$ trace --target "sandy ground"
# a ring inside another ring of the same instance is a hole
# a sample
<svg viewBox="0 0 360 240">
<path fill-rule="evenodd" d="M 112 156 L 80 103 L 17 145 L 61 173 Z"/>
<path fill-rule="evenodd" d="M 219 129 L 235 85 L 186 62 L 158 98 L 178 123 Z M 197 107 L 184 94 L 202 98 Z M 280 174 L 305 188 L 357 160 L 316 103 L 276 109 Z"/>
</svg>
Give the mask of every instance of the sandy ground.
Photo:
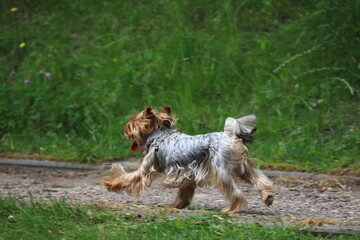
<svg viewBox="0 0 360 240">
<path fill-rule="evenodd" d="M 360 226 L 360 186 L 340 178 L 331 178 L 324 180 L 313 180 L 294 177 L 280 177 L 273 180 L 275 184 L 276 194 L 274 203 L 271 207 L 267 207 L 262 203 L 258 194 L 251 186 L 244 183 L 238 184 L 246 196 L 249 204 L 248 209 L 236 215 L 251 218 L 282 219 L 288 221 L 302 223 L 356 225 Z M 164 188 L 158 183 L 153 184 L 146 192 L 137 199 L 124 193 L 119 194 L 107 192 L 101 182 L 108 170 L 87 171 L 59 170 L 40 168 L 30 168 L 11 166 L 0 166 L 0 194 L 3 198 L 10 193 L 15 194 L 23 198 L 28 198 L 30 192 L 34 198 L 49 197 L 61 198 L 66 197 L 76 202 L 101 204 L 111 206 L 120 209 L 130 209 L 135 206 L 140 206 L 144 209 L 156 207 L 164 208 L 174 200 L 177 190 Z M 212 210 L 219 211 L 227 205 L 227 201 L 223 197 L 216 189 L 209 187 L 207 188 L 197 189 L 191 206 L 186 211 L 205 210 Z"/>
</svg>

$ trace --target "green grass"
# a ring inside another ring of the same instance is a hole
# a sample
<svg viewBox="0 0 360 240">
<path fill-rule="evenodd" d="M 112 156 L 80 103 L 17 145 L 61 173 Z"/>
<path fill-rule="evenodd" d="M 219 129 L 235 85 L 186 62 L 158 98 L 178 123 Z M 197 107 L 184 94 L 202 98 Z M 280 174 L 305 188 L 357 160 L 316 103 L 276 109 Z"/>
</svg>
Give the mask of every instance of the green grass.
<svg viewBox="0 0 360 240">
<path fill-rule="evenodd" d="M 280 226 L 272 228 L 256 224 L 250 225 L 240 225 L 233 222 L 230 217 L 224 214 L 214 213 L 178 217 L 174 219 L 170 216 L 163 213 L 143 215 L 118 211 L 112 211 L 95 206 L 89 205 L 85 206 L 70 204 L 66 200 L 37 201 L 26 202 L 14 197 L 4 197 L 0 199 L 0 222 L 1 226 L 0 239 L 105 239 L 277 239 L 324 239 L 319 236 L 315 236 L 308 232 L 301 231 L 293 227 Z M 334 239 L 350 239 L 355 236 L 330 236 Z"/>
<path fill-rule="evenodd" d="M 179 119 L 179 128 L 190 135 L 222 130 L 226 117 L 252 113 L 258 116 L 257 142 L 250 146 L 250 150 L 259 165 L 291 165 L 298 169 L 310 171 L 326 171 L 334 169 L 359 169 L 360 143 L 359 111 L 360 43 L 359 28 L 360 2 L 355 0 L 338 1 L 334 0 L 292 1 L 281 0 L 245 1 L 216 1 L 202 0 L 168 1 L 94 1 L 47 0 L 41 1 L 15 1 L 3 0 L 0 5 L 0 77 L 0 152 L 50 156 L 60 159 L 89 162 L 130 156 L 129 143 L 122 136 L 122 129 L 131 114 L 139 111 L 148 105 L 159 108 L 170 104 Z M 38 70 L 51 73 L 49 78 Z"/>
</svg>

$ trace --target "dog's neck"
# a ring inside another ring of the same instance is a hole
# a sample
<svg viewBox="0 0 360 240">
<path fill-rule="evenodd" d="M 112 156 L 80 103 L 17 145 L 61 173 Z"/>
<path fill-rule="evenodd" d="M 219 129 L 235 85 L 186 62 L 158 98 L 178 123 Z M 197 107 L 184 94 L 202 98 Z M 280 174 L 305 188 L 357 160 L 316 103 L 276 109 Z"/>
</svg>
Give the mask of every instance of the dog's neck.
<svg viewBox="0 0 360 240">
<path fill-rule="evenodd" d="M 169 129 L 165 127 L 161 127 L 163 128 L 158 129 L 155 131 L 148 137 L 144 146 L 144 149 L 146 153 L 148 152 L 150 147 L 154 142 L 155 141 L 156 141 L 158 145 L 161 142 L 166 138 L 173 134 L 173 133 L 178 132 L 176 129 Z"/>
</svg>

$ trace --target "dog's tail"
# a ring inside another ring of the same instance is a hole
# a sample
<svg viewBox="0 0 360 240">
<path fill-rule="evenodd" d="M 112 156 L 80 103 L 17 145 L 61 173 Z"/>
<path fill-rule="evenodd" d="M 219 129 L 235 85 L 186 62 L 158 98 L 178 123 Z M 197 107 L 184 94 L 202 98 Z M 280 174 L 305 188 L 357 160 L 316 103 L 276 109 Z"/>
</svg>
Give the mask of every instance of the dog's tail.
<svg viewBox="0 0 360 240">
<path fill-rule="evenodd" d="M 149 183 L 148 177 L 143 175 L 139 170 L 130 173 L 126 173 L 123 167 L 119 164 L 113 164 L 108 176 L 103 179 L 103 182 L 108 191 L 114 192 L 118 192 L 125 191 L 132 195 L 137 196 L 141 194 L 146 188 Z"/>
<path fill-rule="evenodd" d="M 255 123 L 256 119 L 256 115 L 248 115 L 242 117 L 238 119 L 235 119 L 230 117 L 226 119 L 225 124 L 224 131 L 230 136 L 236 136 L 242 139 L 243 139 L 244 143 L 251 142 L 255 139 L 252 135 L 256 130 Z"/>
</svg>

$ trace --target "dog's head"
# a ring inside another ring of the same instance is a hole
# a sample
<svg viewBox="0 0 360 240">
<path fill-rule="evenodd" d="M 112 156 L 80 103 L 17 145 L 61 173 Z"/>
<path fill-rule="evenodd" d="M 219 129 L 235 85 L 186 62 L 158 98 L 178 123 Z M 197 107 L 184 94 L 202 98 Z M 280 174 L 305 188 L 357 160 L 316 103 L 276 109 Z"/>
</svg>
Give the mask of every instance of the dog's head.
<svg viewBox="0 0 360 240">
<path fill-rule="evenodd" d="M 124 134 L 127 139 L 133 141 L 131 148 L 132 151 L 136 151 L 144 145 L 147 139 L 152 133 L 161 128 L 165 127 L 169 129 L 173 129 L 176 128 L 176 123 L 177 119 L 171 113 L 171 106 L 166 106 L 159 112 L 155 111 L 150 107 L 146 107 L 143 112 L 133 114 L 130 118 L 130 122 L 126 124 L 124 130 Z"/>
</svg>

